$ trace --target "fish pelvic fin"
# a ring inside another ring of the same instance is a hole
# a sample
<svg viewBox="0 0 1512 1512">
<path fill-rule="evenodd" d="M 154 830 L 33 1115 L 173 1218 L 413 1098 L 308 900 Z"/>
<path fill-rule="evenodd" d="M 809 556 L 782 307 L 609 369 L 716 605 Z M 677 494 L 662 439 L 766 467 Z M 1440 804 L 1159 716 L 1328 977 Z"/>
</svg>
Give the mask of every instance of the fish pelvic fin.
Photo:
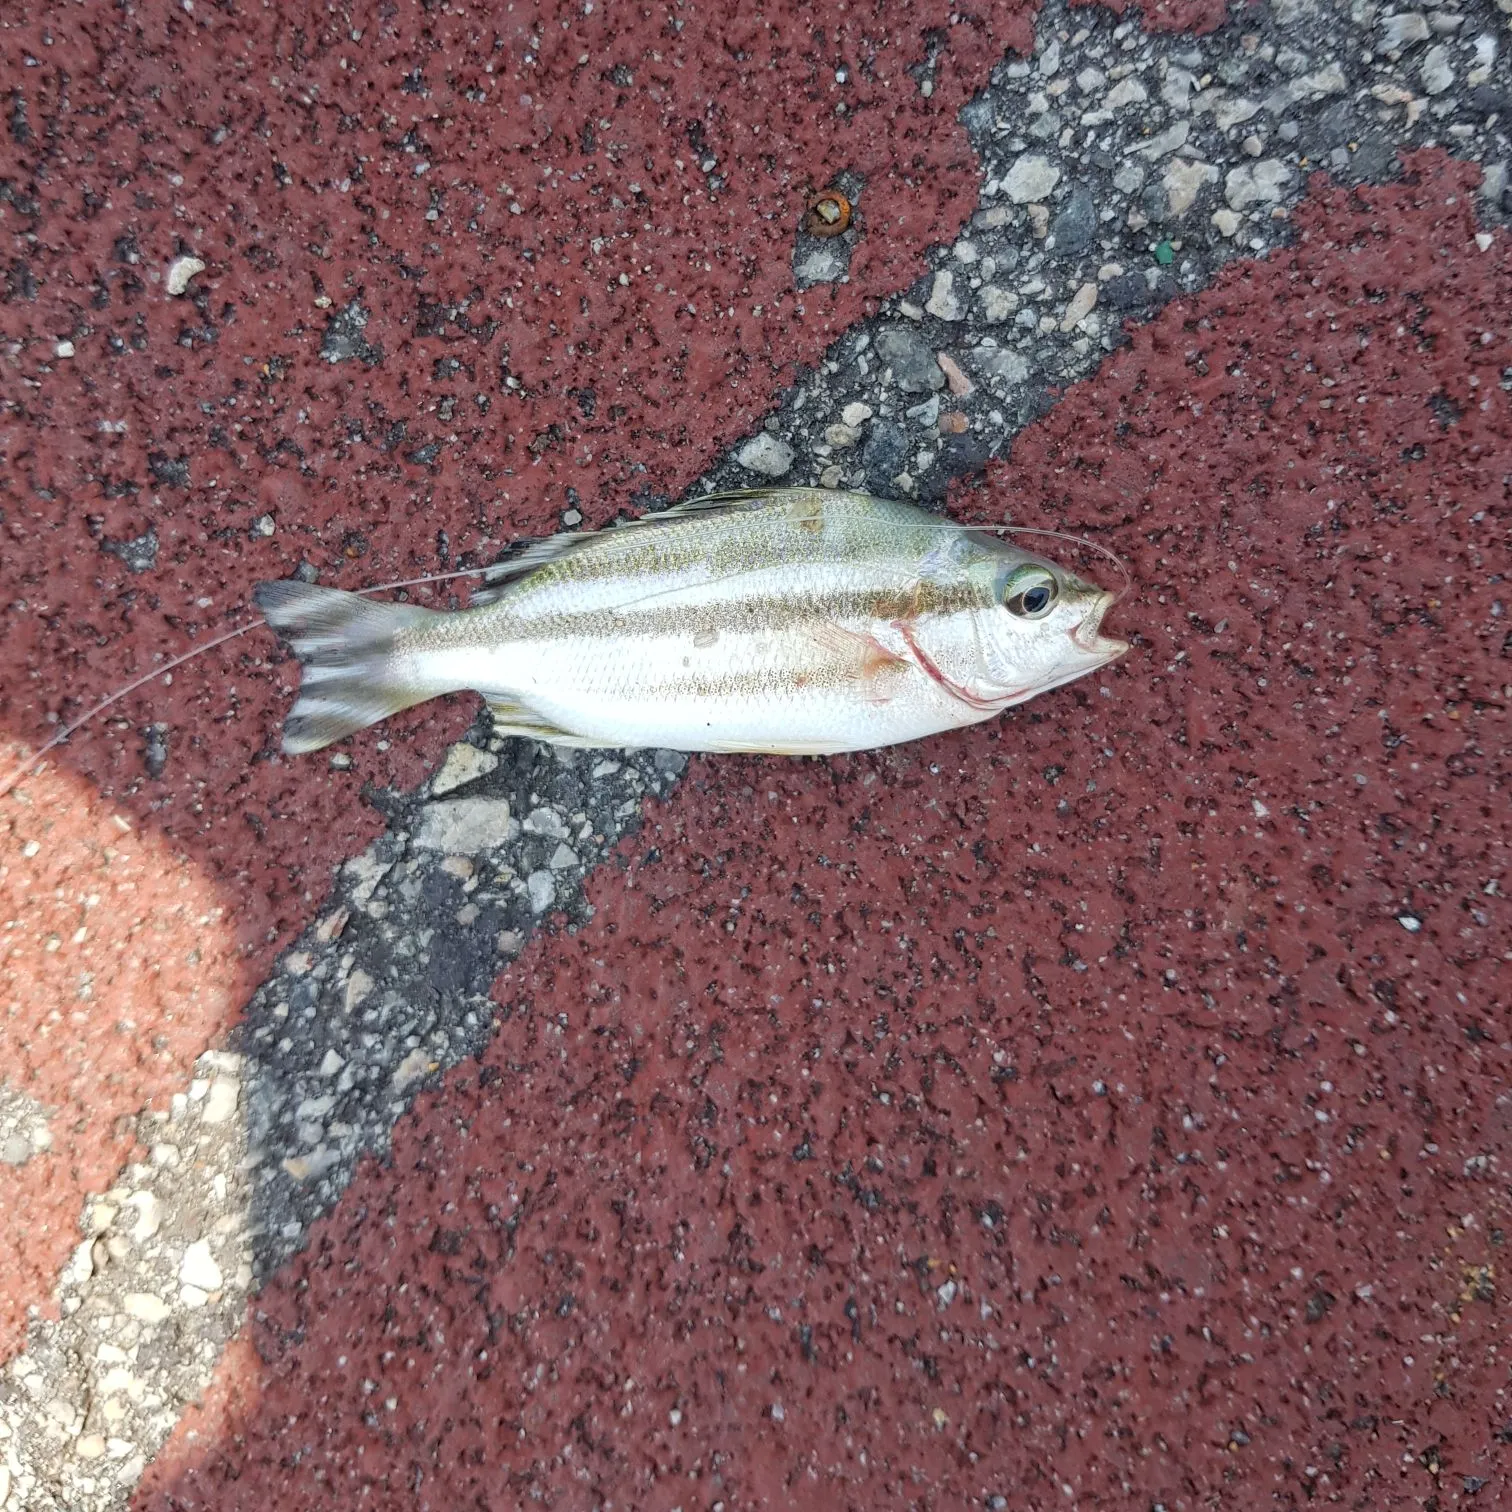
<svg viewBox="0 0 1512 1512">
<path fill-rule="evenodd" d="M 358 594 L 310 585 L 294 579 L 261 583 L 254 591 L 254 601 L 270 626 L 297 656 L 303 668 L 298 696 L 284 724 L 282 750 L 291 755 L 311 753 L 405 709 L 454 689 L 417 682 L 414 655 L 401 655 L 395 641 L 400 633 L 443 616 L 419 606 L 375 600 Z"/>
</svg>

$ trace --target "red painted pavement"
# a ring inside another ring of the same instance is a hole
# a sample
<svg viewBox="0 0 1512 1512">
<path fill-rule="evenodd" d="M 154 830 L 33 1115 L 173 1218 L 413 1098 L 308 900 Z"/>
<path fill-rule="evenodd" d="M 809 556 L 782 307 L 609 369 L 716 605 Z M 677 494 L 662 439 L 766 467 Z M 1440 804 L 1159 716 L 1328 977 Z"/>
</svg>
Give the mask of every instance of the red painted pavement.
<svg viewBox="0 0 1512 1512">
<path fill-rule="evenodd" d="M 1468 171 L 1423 154 L 1403 185 L 1349 194 L 1316 183 L 1294 251 L 1228 269 L 1210 292 L 1169 309 L 1029 434 L 963 512 L 1098 528 L 1129 557 L 1138 588 L 1114 621 L 1141 640 L 1121 667 L 961 735 L 872 756 L 821 762 L 705 760 L 591 891 L 599 913 L 580 935 L 539 938 L 497 988 L 510 1014 L 482 1063 L 460 1068 L 398 1128 L 391 1166 L 367 1165 L 335 1213 L 256 1303 L 249 1356 L 222 1370 L 207 1434 L 169 1447 L 140 1508 L 964 1506 L 998 1493 L 1010 1507 L 1448 1507 L 1504 1472 L 1508 1073 L 1506 859 L 1506 548 L 1512 469 L 1512 261 L 1505 236 L 1476 251 Z"/>
<path fill-rule="evenodd" d="M 1074 5 L 1100 4 L 1117 15 L 1123 16 L 1131 9 L 1137 9 L 1146 30 L 1153 33 L 1191 32 L 1196 35 L 1209 34 L 1223 24 L 1228 14 L 1227 0 L 1146 0 L 1131 7 L 1130 0 L 1071 0 Z"/>
<path fill-rule="evenodd" d="M 308 562 L 348 586 L 432 572 L 554 524 L 575 496 L 592 521 L 634 504 L 641 489 L 676 494 L 843 328 L 920 271 L 925 246 L 950 239 L 975 202 L 977 168 L 955 112 L 1009 45 L 1030 45 L 1026 5 L 1004 0 L 960 14 L 938 0 L 834 8 L 818 27 L 806 8 L 522 4 L 460 11 L 418 3 L 346 6 L 302 21 L 287 7 L 43 6 L 0 22 L 10 133 L 0 145 L 0 488 L 5 550 L 0 555 L 0 733 L 32 747 L 106 691 L 243 618 L 249 585 Z M 55 1109 L 53 1154 L 1 1175 L 0 1353 L 16 1347 L 25 1304 L 45 1298 L 76 1232 L 80 1198 L 128 1153 L 118 1121 L 184 1081 L 190 1059 L 220 1032 L 326 890 L 333 869 L 382 827 L 362 787 L 417 781 L 471 716 L 462 702 L 426 708 L 354 743 L 350 772 L 272 754 L 293 681 L 259 632 L 129 701 L 60 754 L 64 769 L 28 783 L 29 803 L 0 799 L 7 844 L 0 1056 L 20 1089 Z M 849 284 L 794 293 L 790 252 L 807 194 L 847 167 L 867 178 Z M 152 853 L 150 887 L 111 900 L 112 923 L 75 938 L 117 812 Z M 330 318 L 353 303 L 368 311 L 363 356 L 333 365 L 320 356 Z M 139 729 L 156 720 L 170 726 L 167 772 L 146 778 Z M 135 574 L 101 546 L 151 531 L 156 565 Z M 161 971 L 147 993 L 120 956 L 145 929 Z M 181 250 L 209 264 L 180 299 L 161 280 Z M 908 70 L 935 53 L 930 98 Z M 710 195 L 707 157 L 725 188 Z M 250 532 L 271 513 L 271 539 Z"/>
</svg>

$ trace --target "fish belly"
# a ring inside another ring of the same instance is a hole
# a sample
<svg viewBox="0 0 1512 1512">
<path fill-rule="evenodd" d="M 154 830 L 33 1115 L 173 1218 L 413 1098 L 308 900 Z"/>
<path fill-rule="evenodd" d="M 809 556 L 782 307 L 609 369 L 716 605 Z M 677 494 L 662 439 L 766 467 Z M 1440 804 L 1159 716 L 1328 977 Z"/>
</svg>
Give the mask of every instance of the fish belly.
<svg viewBox="0 0 1512 1512">
<path fill-rule="evenodd" d="M 750 751 L 790 754 L 824 754 L 914 740 L 983 717 L 947 695 L 916 666 L 890 654 L 885 644 L 861 627 L 828 626 L 818 633 L 728 630 L 641 636 L 522 648 L 507 688 L 500 689 L 564 732 L 609 746 L 654 747 L 691 751 Z"/>
</svg>

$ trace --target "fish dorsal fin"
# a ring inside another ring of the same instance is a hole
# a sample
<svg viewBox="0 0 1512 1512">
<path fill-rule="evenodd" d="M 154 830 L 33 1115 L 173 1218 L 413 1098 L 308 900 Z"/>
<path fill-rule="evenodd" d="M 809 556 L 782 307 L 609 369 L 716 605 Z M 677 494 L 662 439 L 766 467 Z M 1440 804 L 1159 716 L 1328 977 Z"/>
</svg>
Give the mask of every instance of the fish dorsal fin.
<svg viewBox="0 0 1512 1512">
<path fill-rule="evenodd" d="M 699 496 L 646 515 L 599 529 L 592 528 L 519 541 L 511 555 L 485 569 L 483 586 L 471 594 L 468 607 L 483 607 L 500 599 L 517 578 L 550 563 L 559 561 L 603 536 L 626 530 L 639 530 L 697 516 L 749 511 L 759 508 L 779 493 L 793 493 L 801 490 L 750 489 Z"/>
</svg>

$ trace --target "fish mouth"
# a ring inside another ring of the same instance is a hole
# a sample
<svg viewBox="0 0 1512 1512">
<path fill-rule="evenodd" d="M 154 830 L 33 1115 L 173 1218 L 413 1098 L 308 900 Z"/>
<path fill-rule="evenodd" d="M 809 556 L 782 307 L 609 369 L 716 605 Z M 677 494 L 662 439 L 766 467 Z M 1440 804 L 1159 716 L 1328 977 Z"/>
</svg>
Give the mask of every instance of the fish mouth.
<svg viewBox="0 0 1512 1512">
<path fill-rule="evenodd" d="M 1071 633 L 1071 639 L 1079 650 L 1105 664 L 1125 654 L 1130 648 L 1130 642 L 1101 634 L 1101 627 L 1104 618 L 1119 596 L 1110 592 L 1102 592 L 1093 603 L 1086 614 Z"/>
</svg>

